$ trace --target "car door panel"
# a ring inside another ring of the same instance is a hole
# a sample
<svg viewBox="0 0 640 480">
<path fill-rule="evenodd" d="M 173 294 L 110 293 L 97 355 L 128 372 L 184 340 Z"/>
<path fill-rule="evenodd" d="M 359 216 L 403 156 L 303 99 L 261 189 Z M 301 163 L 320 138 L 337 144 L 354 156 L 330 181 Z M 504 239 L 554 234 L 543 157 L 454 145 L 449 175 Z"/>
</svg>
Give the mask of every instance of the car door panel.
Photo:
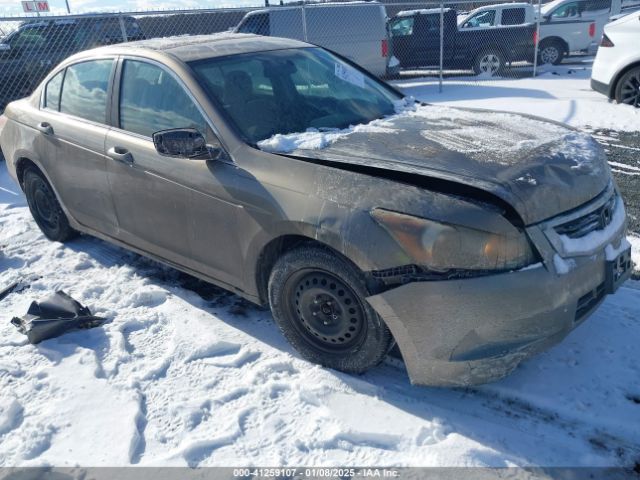
<svg viewBox="0 0 640 480">
<path fill-rule="evenodd" d="M 104 152 L 105 140 L 109 127 L 96 125 L 81 119 L 72 118 L 55 113 L 45 114 L 42 119 L 50 124 L 53 130 L 53 135 L 57 142 L 57 159 L 51 172 L 55 184 L 60 186 L 59 193 L 63 202 L 75 219 L 83 225 L 110 235 L 116 231 L 117 223 L 106 175 L 107 159 Z"/>
<path fill-rule="evenodd" d="M 216 139 L 202 112 L 177 77 L 165 67 L 153 63 L 124 58 L 121 69 L 122 78 L 116 96 L 120 101 L 118 111 L 118 128 L 114 128 L 107 137 L 106 148 L 108 152 L 113 149 L 128 154 L 129 158 L 124 161 L 116 156 L 108 165 L 110 186 L 119 224 L 119 239 L 163 258 L 228 283 L 236 284 L 241 264 L 235 224 L 239 207 L 234 202 L 230 192 L 236 179 L 236 166 L 220 161 L 193 160 L 160 155 L 155 149 L 152 139 L 153 132 L 174 128 L 197 128 L 212 142 Z"/>
</svg>

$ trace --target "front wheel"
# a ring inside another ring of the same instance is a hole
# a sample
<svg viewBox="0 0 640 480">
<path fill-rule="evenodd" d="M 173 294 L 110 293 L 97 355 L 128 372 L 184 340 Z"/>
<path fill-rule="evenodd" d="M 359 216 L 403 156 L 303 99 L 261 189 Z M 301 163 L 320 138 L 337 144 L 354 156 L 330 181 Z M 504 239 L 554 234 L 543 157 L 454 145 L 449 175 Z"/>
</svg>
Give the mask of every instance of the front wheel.
<svg viewBox="0 0 640 480">
<path fill-rule="evenodd" d="M 392 337 L 388 328 L 366 300 L 369 295 L 363 276 L 356 268 L 340 257 L 321 247 L 311 246 L 298 248 L 285 254 L 276 262 L 269 279 L 269 301 L 274 318 L 284 336 L 306 360 L 349 373 L 361 373 L 380 363 L 392 345 Z"/>
<path fill-rule="evenodd" d="M 489 49 L 483 51 L 477 55 L 474 65 L 474 72 L 478 75 L 490 76 L 490 77 L 502 75 L 505 67 L 505 59 L 503 54 L 499 50 L 493 49 Z"/>
<path fill-rule="evenodd" d="M 615 98 L 618 103 L 627 104 L 639 108 L 640 106 L 640 67 L 637 67 L 630 70 L 623 75 L 617 83 L 615 91 Z"/>
</svg>

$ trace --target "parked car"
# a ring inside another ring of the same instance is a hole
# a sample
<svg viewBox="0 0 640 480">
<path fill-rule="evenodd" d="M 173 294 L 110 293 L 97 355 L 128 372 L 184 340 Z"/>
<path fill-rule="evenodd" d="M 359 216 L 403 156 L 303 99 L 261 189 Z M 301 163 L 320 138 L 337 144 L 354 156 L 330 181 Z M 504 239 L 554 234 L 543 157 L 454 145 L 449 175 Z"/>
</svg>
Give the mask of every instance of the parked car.
<svg viewBox="0 0 640 480">
<path fill-rule="evenodd" d="M 565 18 L 569 12 L 567 4 L 561 0 L 557 0 L 543 7 L 544 17 L 540 24 L 538 52 L 538 64 L 559 64 L 570 52 L 587 50 L 596 37 L 596 23 L 585 19 L 571 20 Z M 506 3 L 494 5 L 486 5 L 472 11 L 466 16 L 462 17 L 459 23 L 461 29 L 493 29 L 493 33 L 498 39 L 501 34 L 501 27 L 537 23 L 537 6 L 525 3 Z"/>
<path fill-rule="evenodd" d="M 397 73 L 398 67 L 397 61 L 392 58 L 389 52 L 388 36 L 386 27 L 387 17 L 385 6 L 377 2 L 356 2 L 352 3 L 336 3 L 309 5 L 303 9 L 299 7 L 277 7 L 251 11 L 246 15 L 235 29 L 236 33 L 251 33 L 260 35 L 282 37 L 306 41 L 331 50 L 357 63 L 374 74 L 380 76 Z"/>
<path fill-rule="evenodd" d="M 533 23 L 499 27 L 499 31 L 488 27 L 488 23 L 474 15 L 458 27 L 458 15 L 455 10 L 446 8 L 443 17 L 443 60 L 445 68 L 473 69 L 476 74 L 486 74 L 493 75 L 502 73 L 508 63 L 516 61 L 532 60 L 534 56 L 534 44 L 536 28 Z M 440 59 L 440 8 L 402 11 L 389 21 L 393 54 L 399 59 L 401 68 L 438 66 Z"/>
<path fill-rule="evenodd" d="M 574 52 L 585 52 L 592 53 L 597 47 L 597 43 L 602 35 L 604 25 L 610 21 L 611 17 L 619 14 L 622 10 L 622 0 L 555 0 L 544 5 L 541 10 L 542 17 L 539 52 L 542 63 L 548 63 L 559 64 L 563 58 Z"/>
<path fill-rule="evenodd" d="M 638 40 L 640 36 L 640 14 L 636 11 L 605 26 L 603 37 L 592 68 L 591 87 L 595 90 L 618 102 L 640 107 L 640 51 L 638 47 Z"/>
<path fill-rule="evenodd" d="M 362 372 L 378 364 L 396 342 L 414 384 L 464 385 L 489 381 L 507 374 L 528 356 L 558 342 L 582 321 L 631 274 L 630 246 L 626 238 L 626 213 L 602 148 L 594 139 L 563 125 L 528 116 L 417 104 L 367 71 L 325 50 L 296 40 L 229 34 L 204 38 L 179 37 L 105 47 L 75 55 L 56 67 L 29 98 L 9 104 L 0 140 L 10 176 L 23 188 L 34 220 L 48 239 L 64 242 L 82 231 L 155 259 L 230 290 L 258 304 L 269 305 L 283 334 L 305 359 L 348 372 Z"/>
<path fill-rule="evenodd" d="M 39 19 L 23 23 L 19 28 L 9 34 L 0 41 L 0 112 L 9 101 L 28 95 L 54 66 L 70 55 L 82 50 L 121 42 L 125 39 L 131 41 L 144 39 L 144 35 L 136 20 L 129 16 L 102 15 L 98 16 L 83 16 L 52 20 L 43 20 Z"/>
</svg>

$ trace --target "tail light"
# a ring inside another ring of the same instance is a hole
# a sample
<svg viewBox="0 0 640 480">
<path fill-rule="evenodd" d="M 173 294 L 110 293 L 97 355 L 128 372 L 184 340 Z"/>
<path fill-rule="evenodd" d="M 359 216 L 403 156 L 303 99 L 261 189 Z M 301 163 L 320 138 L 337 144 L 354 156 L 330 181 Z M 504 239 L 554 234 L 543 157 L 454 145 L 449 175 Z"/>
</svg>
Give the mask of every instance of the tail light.
<svg viewBox="0 0 640 480">
<path fill-rule="evenodd" d="M 538 34 L 537 30 L 534 30 L 533 35 L 533 43 L 535 46 L 538 42 Z"/>
<path fill-rule="evenodd" d="M 589 30 L 588 31 L 589 35 L 591 38 L 595 37 L 596 28 L 596 24 L 595 23 L 591 23 L 589 26 Z"/>
<path fill-rule="evenodd" d="M 381 43 L 381 51 L 382 57 L 388 57 L 389 50 L 388 41 L 387 39 L 383 39 Z"/>
<path fill-rule="evenodd" d="M 614 47 L 614 44 L 606 34 L 603 34 L 602 39 L 600 45 L 602 47 Z"/>
</svg>

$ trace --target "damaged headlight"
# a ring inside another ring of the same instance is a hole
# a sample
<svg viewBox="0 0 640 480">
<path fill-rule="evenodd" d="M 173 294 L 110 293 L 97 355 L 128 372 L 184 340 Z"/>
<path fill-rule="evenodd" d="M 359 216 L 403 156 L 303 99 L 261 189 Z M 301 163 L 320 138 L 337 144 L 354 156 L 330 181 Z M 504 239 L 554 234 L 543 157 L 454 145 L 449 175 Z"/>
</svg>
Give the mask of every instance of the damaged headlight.
<svg viewBox="0 0 640 480">
<path fill-rule="evenodd" d="M 434 221 L 381 209 L 375 209 L 370 213 L 380 225 L 385 228 L 403 249 L 416 263 L 433 271 L 442 272 L 455 269 L 468 270 L 512 270 L 521 268 L 536 262 L 537 257 L 525 235 L 520 232 L 512 237 Z"/>
</svg>

